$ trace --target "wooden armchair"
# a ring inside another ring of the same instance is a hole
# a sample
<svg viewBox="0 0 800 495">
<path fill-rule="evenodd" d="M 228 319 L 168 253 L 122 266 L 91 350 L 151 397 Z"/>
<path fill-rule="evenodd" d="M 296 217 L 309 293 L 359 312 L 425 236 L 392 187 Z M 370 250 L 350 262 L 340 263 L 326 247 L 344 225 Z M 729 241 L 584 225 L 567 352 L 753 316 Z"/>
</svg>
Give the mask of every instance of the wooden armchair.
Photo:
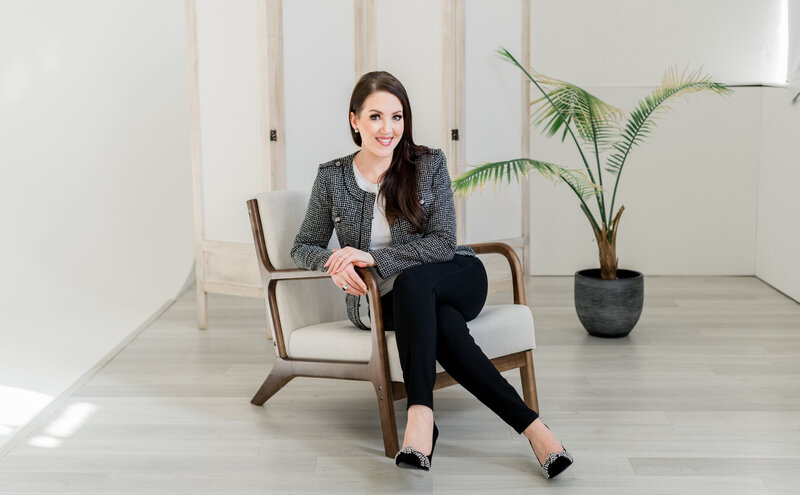
<svg viewBox="0 0 800 495">
<path fill-rule="evenodd" d="M 296 234 L 305 215 L 308 193 L 284 190 L 259 194 L 257 198 L 248 201 L 247 205 L 265 297 L 271 316 L 276 359 L 273 368 L 251 401 L 255 405 L 262 405 L 293 378 L 298 376 L 369 381 L 375 390 L 381 421 L 385 455 L 392 458 L 399 449 L 394 402 L 406 397 L 397 348 L 393 331 L 384 331 L 378 284 L 368 269 L 356 268 L 368 287 L 371 322 L 371 332 L 355 328 L 347 318 L 342 292 L 331 283 L 326 273 L 297 269 L 289 255 Z M 477 254 L 498 253 L 508 260 L 512 275 L 514 304 L 486 306 L 478 317 L 468 323 L 471 335 L 500 372 L 519 367 L 522 380 L 523 394 L 526 405 L 539 412 L 532 353 L 535 344 L 532 314 L 527 306 L 521 264 L 516 254 L 508 245 L 500 243 L 471 244 Z M 438 364 L 434 390 L 456 383 Z"/>
</svg>

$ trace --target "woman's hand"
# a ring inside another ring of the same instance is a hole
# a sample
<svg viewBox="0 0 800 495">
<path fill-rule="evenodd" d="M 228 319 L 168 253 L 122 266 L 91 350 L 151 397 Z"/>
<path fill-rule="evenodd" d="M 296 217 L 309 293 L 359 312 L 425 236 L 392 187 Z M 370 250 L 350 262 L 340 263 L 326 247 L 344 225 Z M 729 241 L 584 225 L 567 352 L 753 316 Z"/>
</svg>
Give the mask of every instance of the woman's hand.
<svg viewBox="0 0 800 495">
<path fill-rule="evenodd" d="M 348 294 L 357 295 L 365 295 L 367 291 L 366 285 L 359 275 L 355 272 L 353 263 L 348 263 L 340 272 L 331 274 L 331 277 L 334 283 L 341 289 L 345 290 Z"/>
<path fill-rule="evenodd" d="M 346 269 L 347 265 L 350 264 L 361 267 L 373 266 L 376 264 L 374 258 L 370 253 L 362 251 L 348 246 L 342 249 L 334 249 L 332 254 L 323 266 L 328 268 L 327 272 L 333 275 L 341 272 Z"/>
</svg>

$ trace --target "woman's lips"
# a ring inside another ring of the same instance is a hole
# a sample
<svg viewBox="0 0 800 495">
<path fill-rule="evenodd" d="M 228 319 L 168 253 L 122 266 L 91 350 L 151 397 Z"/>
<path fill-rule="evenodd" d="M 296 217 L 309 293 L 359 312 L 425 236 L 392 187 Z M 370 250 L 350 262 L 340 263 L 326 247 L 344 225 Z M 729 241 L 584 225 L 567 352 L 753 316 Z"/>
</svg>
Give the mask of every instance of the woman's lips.
<svg viewBox="0 0 800 495">
<path fill-rule="evenodd" d="M 377 141 L 383 146 L 389 146 L 391 143 L 393 139 L 393 137 L 391 137 L 386 139 L 380 138 L 376 138 Z"/>
</svg>

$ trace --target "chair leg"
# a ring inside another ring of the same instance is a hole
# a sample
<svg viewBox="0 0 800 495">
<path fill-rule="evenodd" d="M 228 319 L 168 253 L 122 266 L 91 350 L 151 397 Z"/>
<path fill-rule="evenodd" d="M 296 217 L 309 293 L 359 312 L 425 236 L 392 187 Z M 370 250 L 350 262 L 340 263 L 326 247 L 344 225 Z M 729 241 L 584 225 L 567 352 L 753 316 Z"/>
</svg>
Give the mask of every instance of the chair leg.
<svg viewBox="0 0 800 495">
<path fill-rule="evenodd" d="M 261 406 L 272 396 L 276 393 L 295 376 L 291 373 L 291 366 L 278 357 L 271 371 L 260 388 L 251 400 L 252 404 Z"/>
<path fill-rule="evenodd" d="M 385 453 L 387 457 L 393 458 L 399 449 L 398 437 L 393 394 L 390 381 L 384 378 L 373 379 L 373 384 L 378 402 Z"/>
<path fill-rule="evenodd" d="M 526 404 L 539 415 L 538 396 L 536 386 L 534 370 L 532 351 L 529 350 L 524 353 L 526 366 L 520 367 L 520 371 L 522 383 L 523 397 Z"/>
</svg>

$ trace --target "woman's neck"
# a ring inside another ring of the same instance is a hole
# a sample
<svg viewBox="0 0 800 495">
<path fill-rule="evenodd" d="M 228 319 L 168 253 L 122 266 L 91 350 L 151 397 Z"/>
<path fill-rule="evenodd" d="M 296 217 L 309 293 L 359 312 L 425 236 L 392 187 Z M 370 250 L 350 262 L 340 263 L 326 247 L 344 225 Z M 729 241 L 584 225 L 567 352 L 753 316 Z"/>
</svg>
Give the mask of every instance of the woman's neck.
<svg viewBox="0 0 800 495">
<path fill-rule="evenodd" d="M 375 184 L 380 183 L 382 174 L 389 168 L 391 164 L 392 156 L 386 157 L 377 157 L 362 149 L 356 153 L 353 159 L 354 166 L 356 166 L 360 174 L 368 181 Z"/>
</svg>

